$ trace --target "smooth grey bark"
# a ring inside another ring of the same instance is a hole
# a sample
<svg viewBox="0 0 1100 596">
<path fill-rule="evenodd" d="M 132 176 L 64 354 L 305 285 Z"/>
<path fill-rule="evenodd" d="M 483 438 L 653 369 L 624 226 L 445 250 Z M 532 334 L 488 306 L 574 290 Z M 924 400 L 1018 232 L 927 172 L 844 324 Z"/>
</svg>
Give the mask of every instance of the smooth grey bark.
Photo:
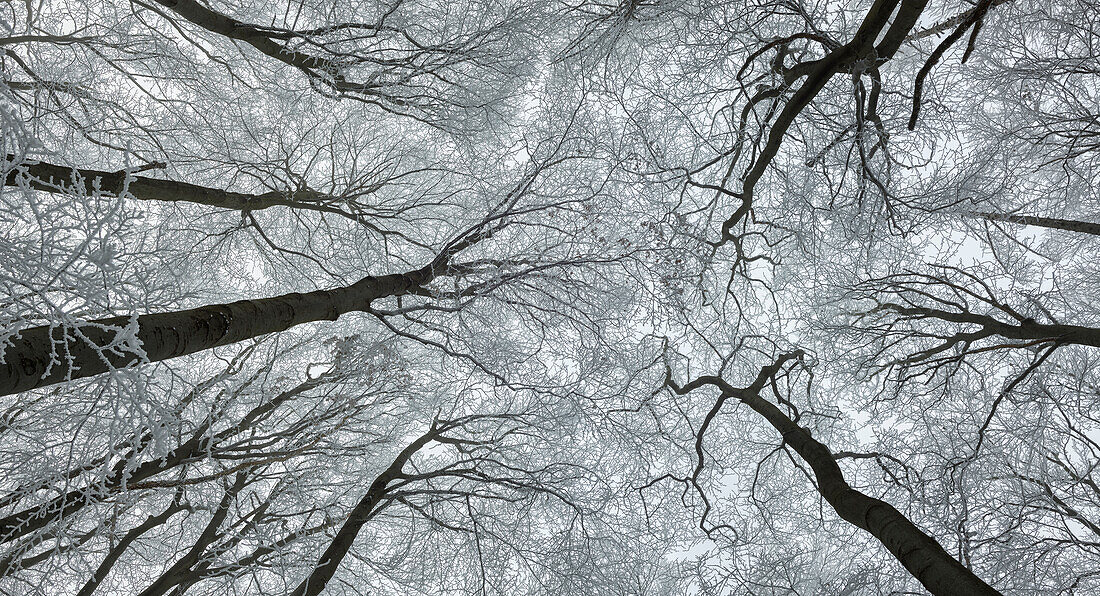
<svg viewBox="0 0 1100 596">
<path fill-rule="evenodd" d="M 813 438 L 809 431 L 801 427 L 776 406 L 759 395 L 787 361 L 801 358 L 801 351 L 781 356 L 775 363 L 762 369 L 753 384 L 745 388 L 735 388 L 718 376 L 702 376 L 681 386 L 672 381 L 671 370 L 666 371 L 666 385 L 680 396 L 709 384 L 721 390 L 720 400 L 712 412 L 716 414 L 722 403 L 730 397 L 736 398 L 766 419 L 781 435 L 784 443 L 790 446 L 812 469 L 816 478 L 818 491 L 842 519 L 866 531 L 878 539 L 903 566 L 935 596 L 1001 596 L 997 591 L 948 554 L 936 540 L 919 528 L 890 504 L 854 489 L 846 481 L 835 457 L 827 446 Z"/>
</svg>

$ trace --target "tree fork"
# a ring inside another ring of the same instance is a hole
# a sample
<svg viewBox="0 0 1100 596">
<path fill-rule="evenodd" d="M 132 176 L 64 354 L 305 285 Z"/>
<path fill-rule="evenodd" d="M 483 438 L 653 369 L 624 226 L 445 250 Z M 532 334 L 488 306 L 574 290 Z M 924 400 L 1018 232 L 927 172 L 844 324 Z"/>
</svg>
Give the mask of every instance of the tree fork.
<svg viewBox="0 0 1100 596">
<path fill-rule="evenodd" d="M 765 418 L 781 435 L 784 443 L 790 446 L 811 467 L 817 480 L 817 490 L 841 518 L 871 534 L 934 596 L 1002 596 L 997 591 L 948 554 L 938 542 L 914 524 L 890 504 L 862 493 L 849 485 L 829 448 L 812 437 L 811 433 L 797 424 L 775 405 L 760 396 L 760 392 L 774 377 L 787 361 L 801 358 L 802 353 L 798 351 L 780 357 L 776 362 L 763 368 L 754 383 L 746 388 L 736 388 L 717 376 L 702 376 L 680 387 L 672 380 L 671 369 L 666 369 L 666 385 L 681 396 L 707 384 L 720 389 L 722 401 L 733 396 Z"/>
<path fill-rule="evenodd" d="M 947 322 L 980 326 L 983 332 L 1009 339 L 1028 341 L 1048 341 L 1054 343 L 1100 347 L 1100 328 L 1060 323 L 1041 323 L 1032 319 L 1026 319 L 1014 324 L 1004 322 L 990 315 L 948 311 L 925 307 L 913 307 L 892 303 L 883 303 L 873 310 L 887 311 L 919 320 L 936 319 Z"/>
<path fill-rule="evenodd" d="M 267 56 L 298 68 L 312 76 L 317 76 L 315 70 L 328 71 L 334 70 L 333 65 L 329 60 L 295 51 L 275 41 L 272 36 L 254 25 L 242 22 L 227 15 L 215 11 L 193 0 L 156 0 L 157 3 L 179 15 L 188 21 L 206 30 L 228 38 L 245 42 Z"/>
</svg>

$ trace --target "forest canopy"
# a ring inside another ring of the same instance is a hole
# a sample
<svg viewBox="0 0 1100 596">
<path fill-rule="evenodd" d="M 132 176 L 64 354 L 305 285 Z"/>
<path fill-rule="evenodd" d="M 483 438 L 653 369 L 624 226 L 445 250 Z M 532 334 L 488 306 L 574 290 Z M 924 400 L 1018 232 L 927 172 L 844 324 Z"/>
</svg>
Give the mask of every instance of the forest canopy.
<svg viewBox="0 0 1100 596">
<path fill-rule="evenodd" d="M 1100 594 L 1100 6 L 1087 0 L 762 0 L 755 2 L 700 0 L 28 0 L 0 5 L 0 594 L 165 595 L 264 594 L 953 595 Z"/>
</svg>

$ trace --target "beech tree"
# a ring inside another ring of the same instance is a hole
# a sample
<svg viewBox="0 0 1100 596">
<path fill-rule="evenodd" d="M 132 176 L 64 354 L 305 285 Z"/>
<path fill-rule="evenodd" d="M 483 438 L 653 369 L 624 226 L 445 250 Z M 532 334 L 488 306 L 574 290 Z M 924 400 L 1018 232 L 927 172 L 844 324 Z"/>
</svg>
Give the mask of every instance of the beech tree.
<svg viewBox="0 0 1100 596">
<path fill-rule="evenodd" d="M 0 592 L 15 594 L 578 594 L 1086 594 L 1100 590 L 1100 478 L 1096 211 L 1099 18 L 1087 1 L 982 0 L 964 5 L 924 0 L 718 2 L 713 0 L 532 1 L 43 0 L 0 7 L 0 305 Z"/>
</svg>

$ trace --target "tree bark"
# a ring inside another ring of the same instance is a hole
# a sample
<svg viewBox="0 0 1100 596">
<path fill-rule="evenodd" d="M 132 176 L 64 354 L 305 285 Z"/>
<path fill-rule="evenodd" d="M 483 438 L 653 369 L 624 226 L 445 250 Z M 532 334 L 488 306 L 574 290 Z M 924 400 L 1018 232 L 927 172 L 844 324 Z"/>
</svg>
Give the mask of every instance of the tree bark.
<svg viewBox="0 0 1100 596">
<path fill-rule="evenodd" d="M 972 212 L 971 215 L 994 221 L 1042 227 L 1076 232 L 1100 236 L 1100 223 L 1033 216 L 1004 214 L 987 212 Z"/>
<path fill-rule="evenodd" d="M 834 49 L 821 59 L 800 64 L 795 69 L 797 79 L 806 74 L 806 81 L 795 91 L 772 123 L 765 142 L 742 181 L 741 196 L 742 203 L 723 224 L 718 245 L 722 245 L 735 238 L 733 228 L 747 216 L 752 207 L 755 186 L 760 182 L 779 150 L 787 132 L 796 119 L 826 86 L 835 75 L 851 68 L 854 63 L 861 60 L 871 60 L 873 64 L 881 65 L 892 58 L 925 9 L 928 0 L 876 0 L 869 9 L 855 34 L 848 43 Z"/>
<path fill-rule="evenodd" d="M 221 441 L 250 430 L 253 424 L 287 401 L 316 386 L 316 380 L 308 380 L 295 387 L 279 394 L 269 401 L 255 407 L 237 423 L 212 435 L 206 434 L 210 427 L 205 423 L 198 428 L 190 439 L 163 455 L 130 467 L 130 456 L 124 457 L 112 466 L 111 474 L 101 481 L 80 486 L 73 482 L 84 471 L 90 470 L 92 466 L 82 466 L 75 468 L 63 476 L 69 489 L 55 497 L 37 505 L 31 506 L 0 519 L 0 545 L 16 540 L 39 530 L 53 522 L 73 515 L 88 505 L 106 500 L 121 491 L 130 488 L 143 489 L 149 485 L 144 482 L 173 468 L 198 460 L 215 456 L 220 452 L 217 444 Z M 130 446 L 131 456 L 139 452 L 152 438 L 152 433 L 146 432 Z M 46 484 L 23 492 L 30 494 L 50 487 Z M 21 490 L 15 489 L 8 504 L 19 502 L 15 497 Z"/>
<path fill-rule="evenodd" d="M 438 258 L 434 264 L 408 273 L 366 277 L 352 285 L 332 289 L 206 306 L 180 311 L 101 319 L 70 327 L 47 325 L 22 330 L 9 340 L 2 352 L 3 362 L 0 366 L 0 396 L 94 375 L 147 362 L 156 362 L 209 349 L 284 330 L 308 322 L 336 319 L 346 313 L 366 310 L 372 301 L 382 297 L 399 296 L 415 292 L 437 275 Z"/>
<path fill-rule="evenodd" d="M 332 578 L 342 560 L 346 556 L 362 526 L 376 514 L 378 506 L 385 496 L 389 483 L 401 476 L 403 467 L 416 452 L 434 439 L 439 434 L 435 427 L 405 447 L 388 467 L 372 482 L 365 495 L 352 511 L 349 516 L 319 560 L 311 574 L 299 584 L 290 596 L 317 596 Z"/>
<path fill-rule="evenodd" d="M 166 523 L 174 514 L 188 508 L 178 502 L 174 502 L 162 512 L 148 517 L 144 522 L 128 531 L 108 552 L 104 559 L 94 572 L 92 577 L 84 585 L 77 596 L 91 596 L 129 546 L 142 535 L 149 531 Z"/>
<path fill-rule="evenodd" d="M 817 490 L 842 519 L 868 532 L 881 542 L 903 566 L 935 596 L 1000 596 L 999 592 L 987 584 L 946 552 L 938 542 L 919 528 L 890 504 L 862 493 L 849 485 L 829 448 L 812 437 L 811 433 L 793 421 L 776 406 L 760 396 L 760 392 L 780 370 L 786 361 L 801 357 L 800 351 L 782 357 L 775 363 L 762 369 L 755 382 L 747 388 L 735 388 L 719 377 L 703 376 L 682 386 L 673 383 L 670 370 L 665 383 L 675 392 L 682 395 L 705 385 L 716 386 L 721 392 L 721 401 L 733 396 L 765 418 L 782 436 L 784 442 L 809 464 L 817 480 Z"/>
<path fill-rule="evenodd" d="M 73 488 L 38 505 L 29 507 L 0 519 L 0 544 L 13 541 L 45 527 L 54 521 L 73 515 L 87 505 L 105 500 L 128 484 L 140 482 L 175 467 L 206 456 L 211 442 L 210 437 L 196 436 L 160 458 L 145 462 L 132 469 L 127 469 L 128 458 L 124 458 L 112 467 L 112 473 L 103 481 L 90 485 Z"/>
<path fill-rule="evenodd" d="M 187 552 L 140 594 L 140 596 L 161 596 L 178 585 L 189 576 L 192 568 L 198 564 L 207 548 L 221 536 L 220 529 L 228 514 L 231 506 L 238 493 L 244 488 L 248 477 L 247 473 L 237 473 L 234 483 L 226 488 L 222 499 L 210 520 L 196 541 Z"/>
<path fill-rule="evenodd" d="M 905 306 L 894 303 L 883 303 L 874 310 L 889 311 L 913 319 L 937 319 L 951 323 L 975 325 L 981 327 L 981 337 L 996 335 L 1009 339 L 1028 341 L 1048 341 L 1054 343 L 1100 347 L 1100 329 L 1088 326 L 1054 323 L 1041 323 L 1032 319 L 1028 319 L 1013 324 L 1004 322 L 990 315 L 948 311 L 934 308 Z"/>
<path fill-rule="evenodd" d="M 15 165 L 4 178 L 4 186 L 25 185 L 36 190 L 55 193 L 62 192 L 75 192 L 81 194 L 103 193 L 117 197 L 123 194 L 138 200 L 193 203 L 231 210 L 254 211 L 280 206 L 330 213 L 358 221 L 358 216 L 330 205 L 325 201 L 335 201 L 336 197 L 313 191 L 274 191 L 258 194 L 242 193 L 188 183 L 129 174 L 125 170 L 112 172 L 85 168 L 75 168 L 40 161 Z M 14 161 L 15 157 L 9 154 L 8 161 Z"/>
</svg>

